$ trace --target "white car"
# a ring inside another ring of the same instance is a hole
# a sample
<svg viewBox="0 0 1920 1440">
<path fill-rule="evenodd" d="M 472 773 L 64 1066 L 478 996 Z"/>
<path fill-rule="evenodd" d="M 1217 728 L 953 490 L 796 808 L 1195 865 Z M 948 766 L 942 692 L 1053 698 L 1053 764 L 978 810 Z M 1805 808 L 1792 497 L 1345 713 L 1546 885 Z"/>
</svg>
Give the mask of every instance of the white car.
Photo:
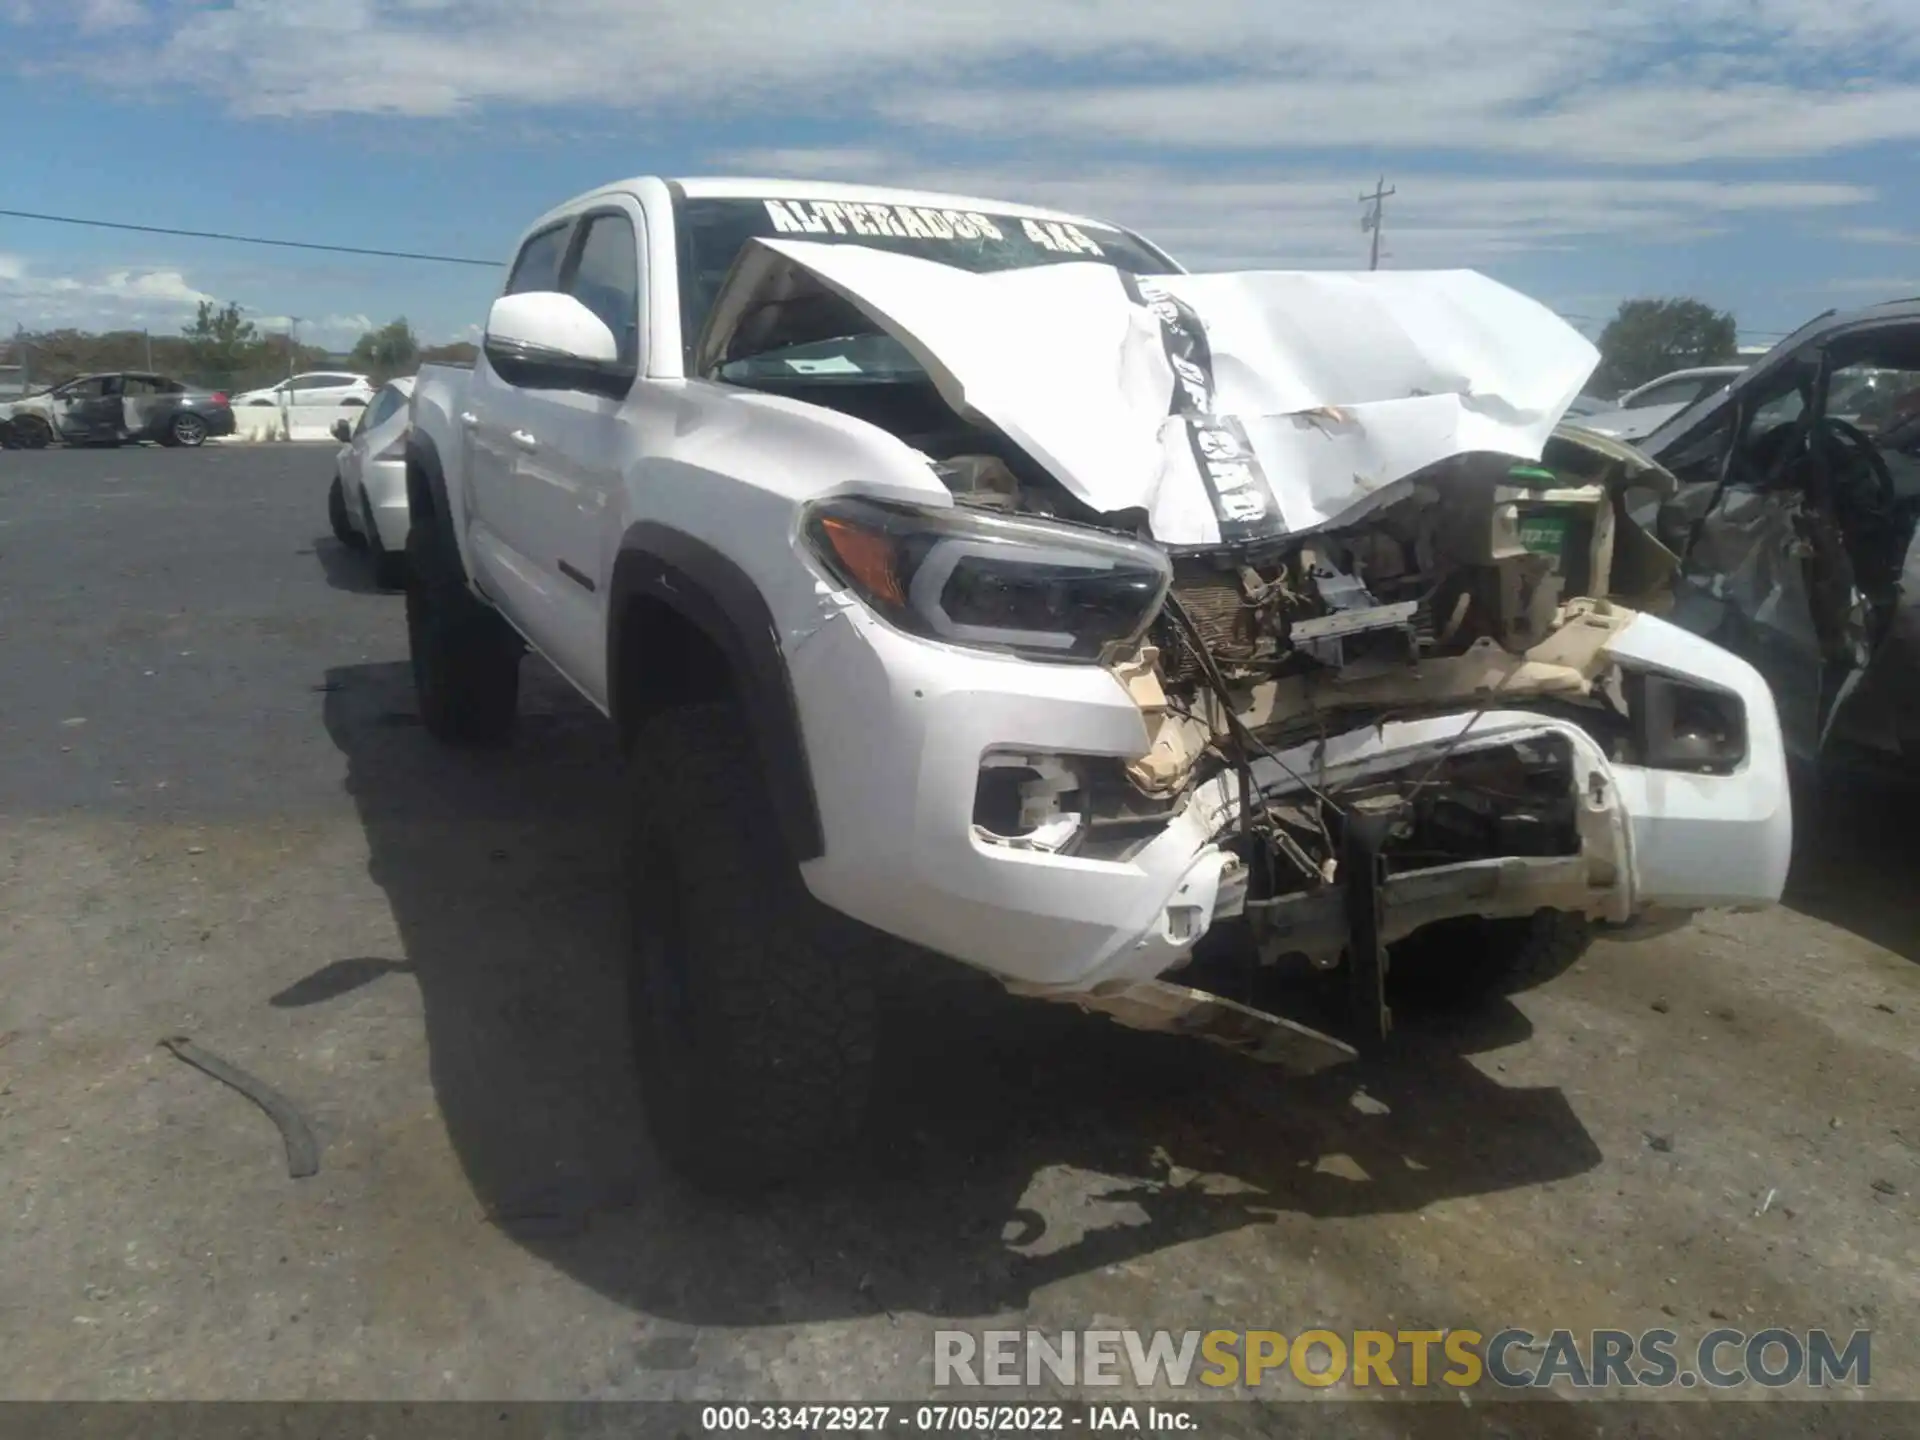
<svg viewBox="0 0 1920 1440">
<path fill-rule="evenodd" d="M 405 461 L 410 402 L 415 382 L 411 376 L 387 382 L 354 421 L 343 417 L 335 422 L 332 435 L 342 442 L 328 496 L 328 516 L 333 533 L 344 545 L 370 553 L 376 585 L 395 590 L 403 584 L 406 541 L 409 527 Z"/>
<path fill-rule="evenodd" d="M 370 404 L 376 388 L 370 376 L 346 372 L 325 371 L 297 374 L 275 386 L 243 392 L 231 398 L 234 406 L 282 405 L 306 407 L 338 407 Z"/>
<path fill-rule="evenodd" d="M 422 367 L 408 442 L 408 631 L 420 715 L 443 743 L 498 743 L 510 733 L 529 645 L 614 722 L 625 763 L 633 1017 L 645 1115 L 663 1154 L 697 1181 L 748 1186 L 820 1164 L 865 1113 L 885 963 L 970 965 L 1011 989 L 1307 1071 L 1353 1057 L 1353 1046 L 1242 1002 L 1256 960 L 1278 981 L 1323 970 L 1351 996 L 1347 1034 L 1368 1043 L 1386 1033 L 1388 956 L 1462 992 L 1534 982 L 1573 961 L 1596 926 L 1625 937 L 1712 907 L 1766 907 L 1782 894 L 1793 827 L 1778 713 L 1753 665 L 1634 606 L 1670 594 L 1675 557 L 1632 521 L 1623 497 L 1672 480 L 1632 449 L 1558 424 L 1599 360 L 1592 345 L 1544 307 L 1474 272 L 1187 273 L 1144 238 L 1084 216 L 953 196 L 798 181 L 635 178 L 556 207 L 524 233 L 472 368 Z M 1247 948 L 1219 968 L 1195 947 L 1227 920 Z"/>
<path fill-rule="evenodd" d="M 1578 424 L 1590 430 L 1617 440 L 1636 441 L 1651 434 L 1667 421 L 1702 398 L 1720 392 L 1749 367 L 1736 365 L 1697 367 L 1672 372 L 1626 393 L 1609 409 L 1579 416 Z"/>
</svg>

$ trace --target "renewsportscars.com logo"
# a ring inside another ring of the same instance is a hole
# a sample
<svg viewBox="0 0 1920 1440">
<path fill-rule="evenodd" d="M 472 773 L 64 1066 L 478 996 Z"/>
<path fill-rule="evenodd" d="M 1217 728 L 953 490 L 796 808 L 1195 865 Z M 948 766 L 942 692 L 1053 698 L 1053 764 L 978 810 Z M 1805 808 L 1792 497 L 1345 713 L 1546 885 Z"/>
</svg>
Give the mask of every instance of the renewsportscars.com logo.
<svg viewBox="0 0 1920 1440">
<path fill-rule="evenodd" d="M 1686 1343 L 1673 1329 L 1553 1331 L 1541 1336 L 1517 1327 L 1498 1330 L 1308 1330 L 1292 1336 L 1273 1330 L 1154 1331 L 935 1331 L 935 1387 L 1067 1385 L 1095 1386 L 1252 1388 L 1296 1384 L 1318 1389 L 1344 1384 L 1360 1388 L 1472 1387 L 1486 1381 L 1504 1388 L 1546 1388 L 1562 1385 L 1579 1390 L 1758 1386 L 1824 1388 L 1834 1384 L 1870 1385 L 1871 1332 L 1853 1330 L 1842 1343 L 1825 1331 L 1772 1327 L 1753 1332 L 1720 1327 Z"/>
</svg>

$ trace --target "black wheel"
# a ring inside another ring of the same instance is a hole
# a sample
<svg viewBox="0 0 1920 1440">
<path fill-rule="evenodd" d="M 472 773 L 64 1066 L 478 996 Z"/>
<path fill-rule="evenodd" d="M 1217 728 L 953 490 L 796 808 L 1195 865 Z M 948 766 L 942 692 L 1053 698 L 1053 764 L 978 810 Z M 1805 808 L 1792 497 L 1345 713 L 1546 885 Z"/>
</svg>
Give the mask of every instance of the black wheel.
<svg viewBox="0 0 1920 1440">
<path fill-rule="evenodd" d="M 167 431 L 176 445 L 189 448 L 197 448 L 207 440 L 209 431 L 206 421 L 195 414 L 184 412 L 173 417 Z"/>
<path fill-rule="evenodd" d="M 771 824 L 756 752 L 732 706 L 703 704 L 659 712 L 643 724 L 626 763 L 629 828 L 626 868 L 632 930 L 630 1005 L 643 1108 L 657 1148 L 676 1171 L 701 1188 L 735 1193 L 762 1189 L 814 1170 L 857 1137 L 868 1113 L 877 1027 L 877 937 L 814 901 Z"/>
<path fill-rule="evenodd" d="M 516 715 L 522 642 L 505 621 L 468 591 L 454 539 L 444 519 L 422 516 L 411 528 L 407 550 L 406 613 L 415 689 L 423 726 L 434 738 L 449 744 L 499 743 L 510 734 Z"/>
<path fill-rule="evenodd" d="M 1410 936 L 1390 951 L 1389 992 L 1421 1006 L 1445 1006 L 1475 1001 L 1489 996 L 1515 994 L 1544 984 L 1566 971 L 1585 954 L 1593 938 L 1593 926 L 1582 916 L 1560 911 L 1540 911 L 1530 917 L 1494 920 L 1471 918 L 1440 922 Z"/>
<path fill-rule="evenodd" d="M 21 449 L 42 449 L 51 444 L 54 435 L 50 426 L 42 417 L 29 415 L 16 418 L 12 423 L 12 431 L 15 442 Z"/>
<path fill-rule="evenodd" d="M 327 499 L 327 512 L 332 533 L 341 544 L 350 548 L 359 549 L 364 543 L 363 537 L 352 529 L 341 477 L 337 473 L 330 486 Z"/>
<path fill-rule="evenodd" d="M 406 568 L 404 552 L 395 552 L 386 548 L 380 537 L 373 509 L 363 492 L 362 517 L 365 533 L 364 541 L 369 554 L 375 585 L 384 590 L 401 590 L 405 584 Z"/>
</svg>

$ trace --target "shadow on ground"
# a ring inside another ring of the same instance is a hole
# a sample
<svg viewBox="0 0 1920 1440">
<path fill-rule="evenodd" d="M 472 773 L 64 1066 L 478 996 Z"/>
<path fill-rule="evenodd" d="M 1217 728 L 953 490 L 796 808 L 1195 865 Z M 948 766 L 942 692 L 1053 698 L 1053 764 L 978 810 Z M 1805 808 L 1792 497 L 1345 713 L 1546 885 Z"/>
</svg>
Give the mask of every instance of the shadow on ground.
<svg viewBox="0 0 1920 1440">
<path fill-rule="evenodd" d="M 1013 1000 L 966 977 L 915 987 L 890 1026 L 873 1149 L 818 1185 L 758 1208 L 721 1209 L 674 1186 L 646 1149 L 626 1045 L 612 731 L 541 666 L 529 659 L 521 739 L 505 750 L 460 754 L 435 747 L 417 727 L 406 666 L 370 665 L 330 670 L 324 710 L 371 848 L 370 873 L 388 894 L 406 952 L 392 957 L 346 957 L 274 998 L 276 1004 L 318 1004 L 405 967 L 422 989 L 434 1087 L 452 1140 L 479 1200 L 516 1239 L 583 1283 L 650 1314 L 695 1324 L 737 1325 L 844 1318 L 892 1310 L 968 1315 L 1024 1305 L 1032 1291 L 1058 1279 L 1291 1212 L 1331 1215 L 1411 1211 L 1440 1199 L 1561 1179 L 1594 1166 L 1601 1157 L 1559 1090 L 1501 1087 L 1462 1058 L 1475 1047 L 1525 1036 L 1525 1019 L 1505 1005 L 1476 1025 L 1443 1017 L 1411 1026 L 1384 1059 L 1306 1081 L 1290 1080 L 1193 1042 L 1131 1033 L 1069 1009 Z M 1091 1189 L 1099 1201 L 1061 1219 L 1058 1194 Z M 1382 1105 L 1351 1103 L 1360 1087 Z"/>
<path fill-rule="evenodd" d="M 1796 785 L 1794 857 L 1784 902 L 1798 912 L 1838 927 L 1916 963 L 1920 963 L 1920 904 L 1915 903 L 1915 886 L 1920 883 L 1920 787 L 1842 774 L 1829 778 L 1817 792 L 1810 783 Z"/>
<path fill-rule="evenodd" d="M 351 549 L 330 534 L 315 540 L 302 554 L 310 554 L 318 560 L 327 584 L 334 589 L 357 594 L 390 594 L 375 583 L 371 562 L 364 550 Z"/>
</svg>

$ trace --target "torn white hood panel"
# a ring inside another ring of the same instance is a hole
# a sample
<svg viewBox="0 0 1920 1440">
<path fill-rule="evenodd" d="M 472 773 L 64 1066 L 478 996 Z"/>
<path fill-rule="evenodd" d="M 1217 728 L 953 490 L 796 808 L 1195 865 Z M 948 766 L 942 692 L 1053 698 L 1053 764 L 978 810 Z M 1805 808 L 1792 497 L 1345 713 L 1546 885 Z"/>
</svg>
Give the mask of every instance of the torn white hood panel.
<svg viewBox="0 0 1920 1440">
<path fill-rule="evenodd" d="M 789 240 L 756 241 L 842 295 L 906 345 L 954 407 L 995 423 L 1083 502 L 1102 513 L 1144 509 L 1155 538 L 1176 547 L 1301 532 L 1350 515 L 1386 485 L 1451 456 L 1488 451 L 1533 460 L 1598 363 L 1593 345 L 1545 307 L 1475 272 L 1254 272 L 1145 278 L 1090 261 L 982 274 L 871 248 Z M 774 266 L 749 258 L 717 305 L 702 369 L 732 328 L 727 316 L 751 314 L 754 292 L 785 288 Z"/>
</svg>

